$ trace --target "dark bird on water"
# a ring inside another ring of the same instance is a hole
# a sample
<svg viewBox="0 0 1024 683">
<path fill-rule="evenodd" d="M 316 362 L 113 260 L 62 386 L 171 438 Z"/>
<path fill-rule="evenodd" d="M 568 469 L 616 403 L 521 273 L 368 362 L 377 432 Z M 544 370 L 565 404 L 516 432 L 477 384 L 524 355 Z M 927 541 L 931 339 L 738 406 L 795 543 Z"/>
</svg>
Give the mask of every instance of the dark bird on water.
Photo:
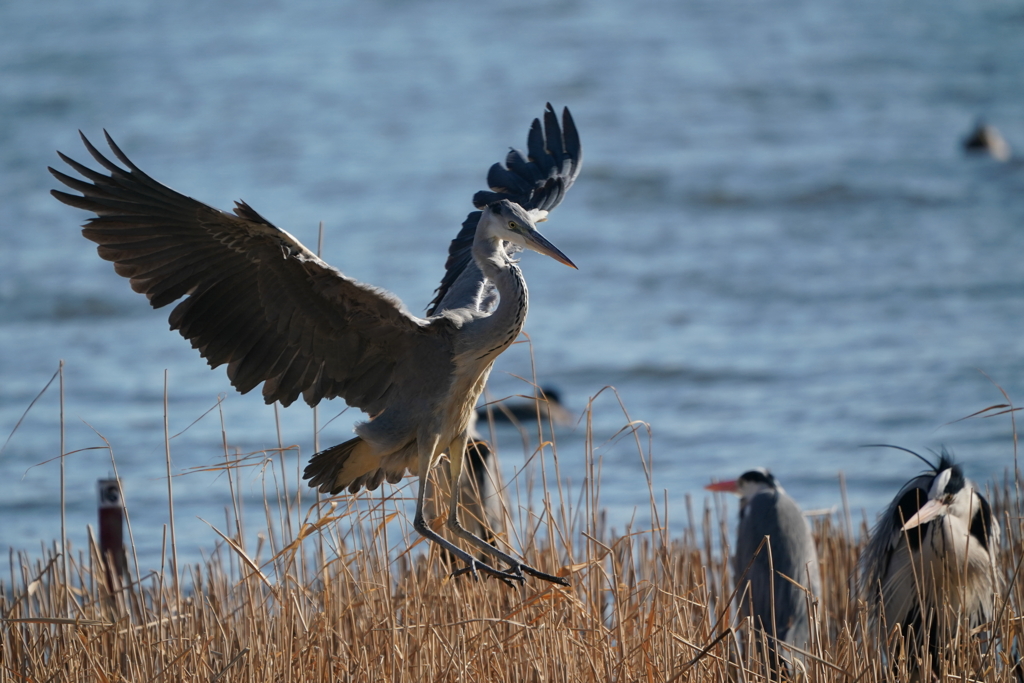
<svg viewBox="0 0 1024 683">
<path fill-rule="evenodd" d="M 809 523 L 798 506 L 767 469 L 759 468 L 744 473 L 736 480 L 719 482 L 706 486 L 706 490 L 733 493 L 740 496 L 740 512 L 733 565 L 740 616 L 752 618 L 755 632 L 766 632 L 767 648 L 762 654 L 775 678 L 792 665 L 784 647 L 776 647 L 776 640 L 804 649 L 809 639 L 808 604 L 821 595 L 821 582 L 818 558 Z"/>
<path fill-rule="evenodd" d="M 551 387 L 541 387 L 536 398 L 527 398 L 517 401 L 505 400 L 485 405 L 477 410 L 477 418 L 484 421 L 492 419 L 496 422 L 503 422 L 507 423 L 535 421 L 539 418 L 560 425 L 571 424 L 573 420 L 572 414 L 566 409 L 561 400 L 561 392 Z"/>
<path fill-rule="evenodd" d="M 1011 147 L 996 127 L 979 120 L 972 131 L 963 141 L 963 148 L 967 153 L 986 154 L 999 161 L 1008 161 L 1011 156 Z"/>
<path fill-rule="evenodd" d="M 355 427 L 357 437 L 314 455 L 303 475 L 324 494 L 377 488 L 384 480 L 396 484 L 410 469 L 420 480 L 414 528 L 467 565 L 460 572 L 482 572 L 506 581 L 525 581 L 524 573 L 565 585 L 568 581 L 534 569 L 465 530 L 458 521 L 459 486 L 453 486 L 447 523 L 450 531 L 508 566 L 500 569 L 478 560 L 434 531 L 422 514 L 427 473 L 443 452 L 449 452 L 451 481 L 460 481 L 471 416 L 495 359 L 517 338 L 527 316 L 527 286 L 514 254 L 526 248 L 576 267 L 535 228 L 560 201 L 579 173 L 583 154 L 576 128 L 567 108 L 560 119 L 548 104 L 542 120 L 535 119 L 529 131 L 526 154 L 513 150 L 487 173 L 488 190 L 473 197 L 475 207 L 450 245 L 445 273 L 424 318 L 412 315 L 392 293 L 355 281 L 327 264 L 285 231 L 273 225 L 244 202 L 237 202 L 233 213 L 218 210 L 164 186 L 138 169 L 107 135 L 107 142 L 124 169 L 105 157 L 82 135 L 85 147 L 105 172 L 97 171 L 59 154 L 85 181 L 49 169 L 57 179 L 81 195 L 53 190 L 58 201 L 97 214 L 84 224 L 83 235 L 98 244 L 98 253 L 157 309 L 185 297 L 170 313 L 170 322 L 214 368 L 226 364 L 231 385 L 244 394 L 262 383 L 264 400 L 289 405 L 301 395 L 310 406 L 336 396 L 369 416 Z"/>
</svg>

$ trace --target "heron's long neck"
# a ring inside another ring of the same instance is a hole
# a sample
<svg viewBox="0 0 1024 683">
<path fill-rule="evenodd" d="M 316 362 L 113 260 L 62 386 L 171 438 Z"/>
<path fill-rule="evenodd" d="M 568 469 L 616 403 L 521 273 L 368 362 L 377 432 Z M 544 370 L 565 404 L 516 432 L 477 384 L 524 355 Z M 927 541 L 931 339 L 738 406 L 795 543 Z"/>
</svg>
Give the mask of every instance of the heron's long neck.
<svg viewBox="0 0 1024 683">
<path fill-rule="evenodd" d="M 509 257 L 500 240 L 478 235 L 473 246 L 473 256 L 482 273 L 492 282 L 498 291 L 500 299 L 497 308 L 487 317 L 478 321 L 480 337 L 476 341 L 476 357 L 481 360 L 494 358 L 512 344 L 523 327 L 528 309 L 528 293 L 526 283 L 519 268 Z"/>
</svg>

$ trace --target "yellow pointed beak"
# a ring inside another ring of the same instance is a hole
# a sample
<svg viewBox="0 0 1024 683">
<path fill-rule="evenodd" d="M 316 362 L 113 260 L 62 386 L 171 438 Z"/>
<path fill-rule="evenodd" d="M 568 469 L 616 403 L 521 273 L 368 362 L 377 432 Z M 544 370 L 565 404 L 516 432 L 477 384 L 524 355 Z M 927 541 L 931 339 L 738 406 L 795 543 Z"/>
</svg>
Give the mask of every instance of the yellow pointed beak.
<svg viewBox="0 0 1024 683">
<path fill-rule="evenodd" d="M 938 500 L 929 500 L 926 504 L 919 509 L 913 516 L 904 523 L 902 530 L 908 530 L 917 527 L 928 522 L 944 513 L 946 506 Z"/>
<path fill-rule="evenodd" d="M 563 264 L 578 270 L 577 266 L 555 246 L 536 230 L 533 230 L 526 233 L 525 238 L 528 248 L 537 252 L 548 256 Z"/>
</svg>

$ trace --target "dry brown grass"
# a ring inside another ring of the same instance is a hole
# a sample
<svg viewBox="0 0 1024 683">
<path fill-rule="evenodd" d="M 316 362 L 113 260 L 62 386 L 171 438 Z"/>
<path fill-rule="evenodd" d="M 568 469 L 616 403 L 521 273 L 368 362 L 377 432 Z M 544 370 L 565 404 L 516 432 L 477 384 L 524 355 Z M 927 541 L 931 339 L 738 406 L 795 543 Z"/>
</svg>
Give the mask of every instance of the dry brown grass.
<svg viewBox="0 0 1024 683">
<path fill-rule="evenodd" d="M 286 682 L 323 681 L 648 681 L 764 681 L 764 664 L 742 655 L 739 643 L 751 634 L 732 620 L 730 570 L 719 549 L 729 547 L 733 524 L 708 501 L 682 524 L 668 521 L 666 507 L 650 494 L 652 528 L 612 535 L 604 526 L 599 493 L 599 471 L 589 446 L 585 485 L 578 503 L 537 483 L 533 508 L 512 510 L 513 545 L 537 568 L 572 577 L 570 589 L 531 580 L 521 589 L 511 589 L 494 580 L 447 579 L 450 569 L 435 549 L 425 553 L 394 501 L 375 493 L 356 504 L 346 496 L 301 509 L 278 490 L 266 511 L 265 543 L 258 550 L 245 547 L 242 534 L 225 534 L 217 552 L 204 564 L 181 567 L 178 578 L 169 573 L 144 575 L 110 591 L 96 546 L 63 558 L 58 545 L 38 558 L 12 551 L 9 572 L 0 582 L 0 681 L 134 681 Z M 867 533 L 840 515 L 815 518 L 825 591 L 816 605 L 804 680 L 853 683 L 902 679 L 887 662 L 901 649 L 898 636 L 882 646 L 868 633 L 866 612 L 854 593 L 857 555 Z M 947 680 L 967 680 L 954 670 L 964 661 L 983 661 L 978 680 L 1010 682 L 1009 643 L 1024 636 L 1024 588 L 1010 580 L 1005 607 L 994 630 L 996 645 L 985 659 L 976 638 L 957 643 Z M 1011 577 L 1023 557 L 1020 494 L 1011 480 L 992 491 L 1003 524 L 1002 572 Z M 642 439 L 637 438 L 638 471 L 651 472 Z M 535 455 L 549 468 L 558 464 L 549 446 Z"/>
</svg>

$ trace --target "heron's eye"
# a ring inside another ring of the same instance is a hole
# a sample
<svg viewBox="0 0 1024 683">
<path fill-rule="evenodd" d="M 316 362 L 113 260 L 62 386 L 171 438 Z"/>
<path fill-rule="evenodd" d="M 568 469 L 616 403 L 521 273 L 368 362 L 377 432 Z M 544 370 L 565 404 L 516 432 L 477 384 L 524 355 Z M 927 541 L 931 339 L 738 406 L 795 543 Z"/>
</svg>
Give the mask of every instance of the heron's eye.
<svg viewBox="0 0 1024 683">
<path fill-rule="evenodd" d="M 515 230 L 519 227 L 515 221 L 509 221 L 508 225 L 509 229 L 514 230 Z"/>
</svg>

